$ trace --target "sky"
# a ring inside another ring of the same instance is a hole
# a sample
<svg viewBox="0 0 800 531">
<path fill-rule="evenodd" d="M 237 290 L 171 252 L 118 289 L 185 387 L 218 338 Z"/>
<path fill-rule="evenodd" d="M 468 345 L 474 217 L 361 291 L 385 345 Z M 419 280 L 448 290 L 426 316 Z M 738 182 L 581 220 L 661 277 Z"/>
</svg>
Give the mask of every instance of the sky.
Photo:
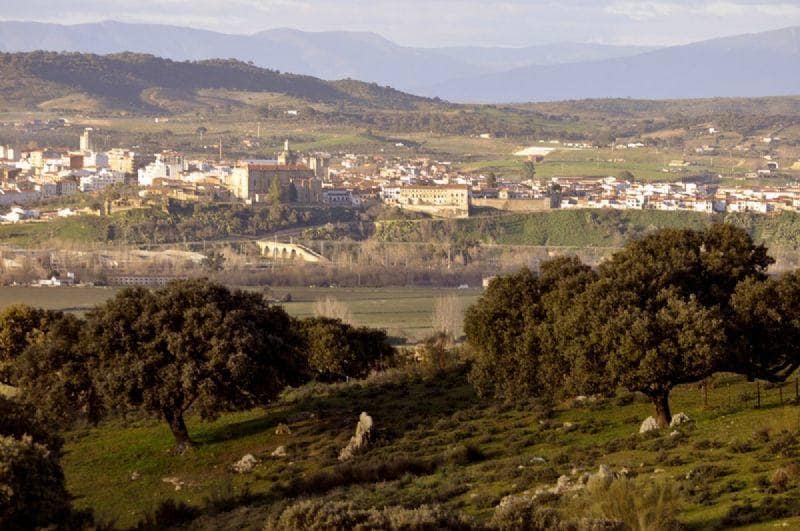
<svg viewBox="0 0 800 531">
<path fill-rule="evenodd" d="M 70 24 L 111 20 L 127 22 L 158 23 L 207 29 L 227 33 L 251 33 L 278 27 L 287 27 L 310 31 L 341 30 L 374 32 L 403 45 L 428 47 L 458 45 L 517 46 L 558 42 L 586 42 L 611 44 L 676 45 L 717 37 L 776 29 L 800 24 L 800 0 L 506 0 L 115 0 L 0 0 L 0 20 L 24 20 Z"/>
</svg>

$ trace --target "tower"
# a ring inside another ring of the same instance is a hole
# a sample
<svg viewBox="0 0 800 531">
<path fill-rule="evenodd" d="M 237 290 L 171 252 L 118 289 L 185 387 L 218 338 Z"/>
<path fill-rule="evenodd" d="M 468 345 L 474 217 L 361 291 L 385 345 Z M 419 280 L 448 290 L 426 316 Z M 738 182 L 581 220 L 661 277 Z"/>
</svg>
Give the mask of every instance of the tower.
<svg viewBox="0 0 800 531">
<path fill-rule="evenodd" d="M 278 163 L 281 165 L 293 165 L 297 163 L 298 159 L 298 155 L 290 149 L 289 139 L 287 139 L 284 144 L 284 148 L 283 152 L 278 155 Z"/>
<path fill-rule="evenodd" d="M 80 151 L 85 152 L 94 152 L 96 149 L 96 143 L 93 128 L 86 127 L 80 137 Z"/>
</svg>

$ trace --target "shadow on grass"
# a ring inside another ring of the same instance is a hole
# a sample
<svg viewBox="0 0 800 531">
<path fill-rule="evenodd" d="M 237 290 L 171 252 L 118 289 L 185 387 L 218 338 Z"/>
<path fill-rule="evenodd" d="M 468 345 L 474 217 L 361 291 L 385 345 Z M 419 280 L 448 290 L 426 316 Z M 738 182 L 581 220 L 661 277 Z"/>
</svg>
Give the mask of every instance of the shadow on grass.
<svg viewBox="0 0 800 531">
<path fill-rule="evenodd" d="M 456 412 L 473 406 L 479 400 L 473 388 L 467 381 L 468 368 L 462 366 L 428 377 L 398 374 L 395 380 L 378 382 L 356 381 L 343 384 L 311 384 L 295 391 L 291 402 L 278 404 L 268 408 L 264 416 L 214 427 L 202 427 L 193 434 L 193 438 L 198 444 L 207 445 L 253 436 L 275 429 L 282 422 L 291 426 L 306 422 L 312 414 L 315 420 L 312 425 L 314 433 L 337 432 L 345 426 L 354 426 L 361 412 L 366 411 L 374 418 L 383 438 L 393 438 L 422 424 L 430 425 L 440 418 L 450 416 Z"/>
</svg>

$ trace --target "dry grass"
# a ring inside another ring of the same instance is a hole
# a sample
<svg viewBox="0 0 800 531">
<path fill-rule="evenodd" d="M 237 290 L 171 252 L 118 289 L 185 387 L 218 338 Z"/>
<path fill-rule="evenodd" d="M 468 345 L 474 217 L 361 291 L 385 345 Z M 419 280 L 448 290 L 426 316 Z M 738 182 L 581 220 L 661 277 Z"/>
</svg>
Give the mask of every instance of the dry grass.
<svg viewBox="0 0 800 531">
<path fill-rule="evenodd" d="M 331 297 L 326 297 L 325 299 L 317 300 L 314 304 L 314 315 L 317 317 L 325 317 L 334 319 L 338 319 L 346 323 L 354 324 L 353 315 L 347 304 L 341 301 Z"/>
</svg>

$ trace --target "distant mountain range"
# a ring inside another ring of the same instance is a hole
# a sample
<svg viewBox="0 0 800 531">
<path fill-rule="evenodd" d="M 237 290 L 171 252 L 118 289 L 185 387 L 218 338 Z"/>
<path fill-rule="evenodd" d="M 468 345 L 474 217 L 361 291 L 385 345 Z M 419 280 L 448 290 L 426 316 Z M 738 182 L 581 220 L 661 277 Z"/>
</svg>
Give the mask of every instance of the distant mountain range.
<svg viewBox="0 0 800 531">
<path fill-rule="evenodd" d="M 416 92 L 455 101 L 496 102 L 554 101 L 605 97 L 653 99 L 673 99 L 719 97 L 756 97 L 800 94 L 800 28 L 795 28 L 710 40 L 683 46 L 671 47 L 626 57 L 558 65 L 523 67 L 500 73 L 475 75 L 432 85 Z"/>
<path fill-rule="evenodd" d="M 313 76 L 328 80 L 350 78 L 392 86 L 400 90 L 411 91 L 462 77 L 499 72 L 532 65 L 548 65 L 628 56 L 648 51 L 653 48 L 566 43 L 518 48 L 488 47 L 417 48 L 401 46 L 373 33 L 337 31 L 333 32 L 306 32 L 290 29 L 274 29 L 250 35 L 235 35 L 166 25 L 132 24 L 111 21 L 91 24 L 65 25 L 24 22 L 0 22 L 0 51 L 21 52 L 40 50 L 81 52 L 107 54 L 129 51 L 178 60 L 199 60 L 217 58 L 233 58 L 267 68 Z"/>
<path fill-rule="evenodd" d="M 738 96 L 747 97 L 800 94 L 800 27 L 705 41 L 668 48 L 625 47 L 567 43 L 516 48 L 482 47 L 418 48 L 400 46 L 376 34 L 359 32 L 306 32 L 289 29 L 274 29 L 251 35 L 236 35 L 172 26 L 106 22 L 71 26 L 23 22 L 0 22 L 0 51 L 21 52 L 36 50 L 70 51 L 107 54 L 129 51 L 183 61 L 228 57 L 262 67 L 329 80 L 349 78 L 391 86 L 406 92 L 458 102 L 488 102 L 497 103 L 602 98 L 670 99 Z"/>
</svg>

